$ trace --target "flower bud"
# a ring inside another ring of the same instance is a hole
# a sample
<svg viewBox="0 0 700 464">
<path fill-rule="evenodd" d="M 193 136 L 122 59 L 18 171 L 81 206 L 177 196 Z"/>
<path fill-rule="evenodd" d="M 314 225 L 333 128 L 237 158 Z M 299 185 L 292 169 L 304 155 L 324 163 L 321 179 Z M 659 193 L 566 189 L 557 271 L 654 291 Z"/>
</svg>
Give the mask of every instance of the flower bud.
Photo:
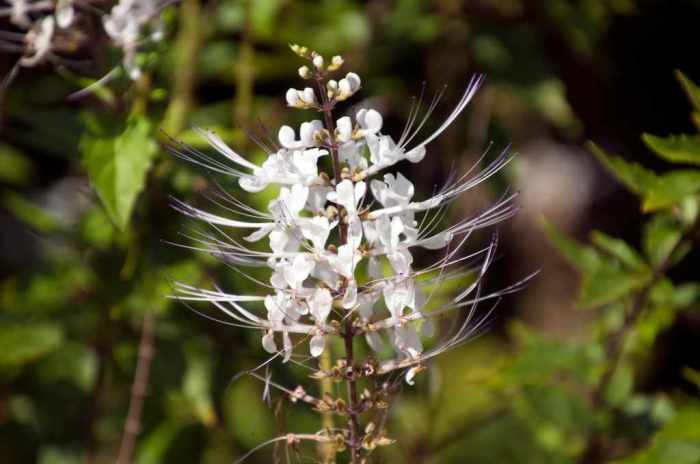
<svg viewBox="0 0 700 464">
<path fill-rule="evenodd" d="M 340 55 L 332 56 L 331 63 L 327 68 L 328 71 L 334 71 L 338 69 L 342 66 L 344 62 L 343 58 Z"/>
<path fill-rule="evenodd" d="M 328 98 L 333 98 L 338 92 L 338 82 L 335 80 L 329 80 L 326 85 Z"/>
<path fill-rule="evenodd" d="M 315 67 L 319 70 L 323 68 L 324 62 L 323 56 L 319 54 L 315 54 L 312 59 L 312 62 Z"/>
<path fill-rule="evenodd" d="M 298 70 L 298 72 L 299 76 L 303 79 L 308 79 L 312 77 L 312 75 L 308 67 L 309 66 L 301 66 Z"/>
<path fill-rule="evenodd" d="M 290 44 L 290 48 L 294 53 L 303 58 L 306 58 L 308 54 L 308 48 L 297 44 Z"/>
<path fill-rule="evenodd" d="M 291 88 L 286 92 L 286 99 L 288 106 L 293 107 L 298 107 L 300 103 L 299 92 L 298 90 Z"/>
<path fill-rule="evenodd" d="M 310 87 L 306 87 L 302 92 L 302 99 L 307 106 L 311 105 L 316 103 L 316 97 L 314 92 L 312 88 Z"/>
</svg>

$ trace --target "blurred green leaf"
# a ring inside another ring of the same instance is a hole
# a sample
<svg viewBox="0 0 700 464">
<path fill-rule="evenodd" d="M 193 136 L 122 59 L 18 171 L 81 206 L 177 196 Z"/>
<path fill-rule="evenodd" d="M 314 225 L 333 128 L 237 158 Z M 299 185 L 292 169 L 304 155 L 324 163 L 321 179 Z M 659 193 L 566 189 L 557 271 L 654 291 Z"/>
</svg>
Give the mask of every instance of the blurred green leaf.
<svg viewBox="0 0 700 464">
<path fill-rule="evenodd" d="M 622 183 L 631 191 L 639 195 L 643 195 L 654 187 L 657 181 L 657 175 L 652 171 L 643 167 L 639 164 L 626 161 L 617 156 L 611 155 L 595 144 L 589 141 L 588 148 L 609 171 Z"/>
<path fill-rule="evenodd" d="M 682 72 L 680 70 L 676 70 L 675 73 L 676 79 L 678 80 L 687 96 L 690 102 L 696 111 L 700 111 L 700 88 Z"/>
<path fill-rule="evenodd" d="M 545 223 L 545 230 L 555 246 L 581 274 L 581 286 L 578 301 L 583 308 L 595 308 L 615 301 L 625 296 L 646 284 L 651 277 L 651 273 L 647 266 L 643 265 L 631 269 L 621 266 L 626 261 L 636 266 L 640 265 L 640 257 L 626 245 L 621 244 L 618 240 L 599 234 L 595 236 L 600 245 L 607 251 L 613 254 L 614 258 L 605 257 L 593 247 L 584 245 L 566 236 L 550 225 Z M 617 255 L 623 256 L 621 260 Z"/>
<path fill-rule="evenodd" d="M 38 464 L 79 464 L 83 461 L 78 454 L 71 450 L 63 449 L 51 446 L 45 446 L 41 448 L 40 456 L 38 460 Z"/>
<path fill-rule="evenodd" d="M 172 421 L 165 421 L 160 424 L 144 437 L 138 449 L 135 461 L 138 464 L 159 464 L 166 461 L 166 453 L 182 428 L 183 424 Z"/>
<path fill-rule="evenodd" d="M 614 238 L 600 231 L 593 231 L 591 235 L 591 240 L 596 246 L 619 260 L 631 269 L 645 272 L 649 271 L 648 265 L 635 249 L 622 240 Z"/>
<path fill-rule="evenodd" d="M 284 4 L 284 0 L 255 0 L 255 7 L 250 9 L 250 21 L 253 32 L 256 37 L 266 38 L 272 35 L 275 29 L 275 20 L 277 15 Z"/>
<path fill-rule="evenodd" d="M 619 406 L 629 397 L 633 390 L 634 382 L 633 372 L 629 364 L 623 363 L 615 369 L 611 380 L 605 393 L 608 404 L 615 406 Z"/>
<path fill-rule="evenodd" d="M 14 192 L 8 190 L 3 193 L 0 199 L 0 204 L 12 213 L 15 217 L 39 232 L 47 233 L 56 231 L 60 229 L 60 225 L 56 218 L 40 207 L 33 202 Z"/>
<path fill-rule="evenodd" d="M 643 134 L 642 138 L 645 144 L 658 155 L 665 160 L 675 163 L 684 163 L 700 165 L 700 135 L 675 135 L 668 137 L 659 137 L 649 134 Z"/>
<path fill-rule="evenodd" d="M 3 166 L 0 170 L 0 182 L 15 185 L 25 185 L 30 178 L 33 172 L 33 166 L 30 160 L 20 151 L 14 147 L 4 143 L 0 143 L 0 166 Z"/>
<path fill-rule="evenodd" d="M 667 260 L 683 235 L 677 223 L 670 215 L 664 214 L 657 214 L 649 221 L 644 225 L 642 239 L 642 246 L 646 256 L 654 267 L 658 267 Z"/>
<path fill-rule="evenodd" d="M 62 330 L 58 325 L 46 323 L 4 323 L 0 328 L 0 366 L 17 366 L 27 364 L 43 357 L 55 351 L 62 344 L 64 336 Z"/>
<path fill-rule="evenodd" d="M 187 369 L 183 381 L 183 392 L 185 397 L 190 401 L 194 413 L 198 420 L 207 426 L 213 426 L 216 421 L 216 414 L 213 408 L 213 402 L 211 396 L 211 375 L 213 371 L 212 361 L 210 352 L 204 350 L 193 343 L 189 343 L 186 347 L 185 352 L 187 363 Z"/>
<path fill-rule="evenodd" d="M 250 377 L 244 377 L 236 381 L 226 392 L 223 402 L 224 415 L 230 431 L 235 434 L 238 440 L 248 449 L 252 448 L 270 438 L 273 432 L 273 418 L 272 411 L 268 409 L 261 397 L 262 387 Z"/>
<path fill-rule="evenodd" d="M 60 381 L 66 381 L 76 386 L 85 392 L 89 392 L 93 386 L 97 370 L 97 361 L 95 353 L 88 347 L 79 343 L 73 342 L 69 342 L 61 346 L 57 351 L 46 358 L 36 367 L 36 371 L 40 379 L 47 383 L 52 383 Z M 66 366 L 72 366 L 67 369 Z"/>
<path fill-rule="evenodd" d="M 96 190 L 108 214 L 117 227 L 125 229 L 129 221 L 135 202 L 145 183 L 146 174 L 157 151 L 157 146 L 150 136 L 150 124 L 146 119 L 134 117 L 129 123 L 123 133 L 113 138 L 96 137 L 91 135 L 85 135 L 81 141 L 81 149 L 83 153 L 83 161 L 92 184 Z"/>
<path fill-rule="evenodd" d="M 700 407 L 696 404 L 678 411 L 674 418 L 655 435 L 649 447 L 636 453 L 629 457 L 615 462 L 621 464 L 697 464 L 700 460 Z"/>
<path fill-rule="evenodd" d="M 642 197 L 642 211 L 650 212 L 671 206 L 681 201 L 688 196 L 700 192 L 700 170 L 675 170 L 660 176 L 636 163 L 626 161 L 617 156 L 610 155 L 593 143 L 588 143 L 589 149 L 612 174 L 632 192 Z"/>
</svg>

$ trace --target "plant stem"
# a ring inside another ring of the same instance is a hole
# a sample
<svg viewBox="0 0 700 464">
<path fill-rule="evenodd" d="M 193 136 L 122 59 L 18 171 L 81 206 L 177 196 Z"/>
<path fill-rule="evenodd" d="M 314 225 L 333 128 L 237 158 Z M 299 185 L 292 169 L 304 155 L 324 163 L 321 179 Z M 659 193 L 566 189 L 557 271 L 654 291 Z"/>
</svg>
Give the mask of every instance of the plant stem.
<svg viewBox="0 0 700 464">
<path fill-rule="evenodd" d="M 131 391 L 131 396 L 126 421 L 117 459 L 115 464 L 131 464 L 133 453 L 140 428 L 141 413 L 143 408 L 144 400 L 149 380 L 151 363 L 154 355 L 154 327 L 155 317 L 152 313 L 148 312 L 144 317 L 140 342 L 139 347 L 137 364 Z"/>
<path fill-rule="evenodd" d="M 344 336 L 347 365 L 348 370 L 352 373 L 350 378 L 346 380 L 347 390 L 348 406 L 350 437 L 351 462 L 354 464 L 359 463 L 360 439 L 360 430 L 358 416 L 358 402 L 356 382 L 353 371 L 354 359 L 353 347 L 354 329 L 352 319 L 348 317 L 345 322 L 345 329 Z"/>
<path fill-rule="evenodd" d="M 358 416 L 358 400 L 356 380 L 354 374 L 354 352 L 353 348 L 355 332 L 352 319 L 348 314 L 345 319 L 345 324 L 343 336 L 346 355 L 347 369 L 351 374 L 346 379 L 350 439 L 349 437 L 349 446 L 351 453 L 351 463 L 356 464 L 360 463 L 360 430 Z M 328 99 L 325 93 L 322 76 L 317 75 L 316 80 L 321 102 L 321 111 L 323 112 L 325 128 L 329 133 L 329 147 L 333 166 L 335 185 L 341 183 L 341 171 L 337 145 L 334 138 L 335 127 L 332 112 L 333 104 Z M 340 242 L 344 245 L 347 241 L 347 224 L 343 222 L 342 217 L 339 224 Z"/>
<path fill-rule="evenodd" d="M 319 442 L 319 449 L 323 463 L 328 464 L 335 462 L 335 447 L 332 443 L 326 442 Z M 332 355 L 330 346 L 326 346 L 320 358 L 320 369 L 326 372 L 330 371 L 332 367 Z M 333 385 L 333 380 L 329 377 L 324 377 L 319 381 L 320 385 L 321 399 L 332 395 Z M 332 431 L 335 425 L 333 413 L 329 411 L 321 413 L 321 419 L 323 428 Z"/>
<path fill-rule="evenodd" d="M 234 69 L 236 88 L 236 93 L 234 101 L 233 116 L 234 125 L 246 125 L 250 120 L 253 98 L 253 93 L 255 76 L 254 71 L 254 57 L 255 53 L 253 32 L 250 24 L 251 20 L 250 18 L 252 6 L 250 1 L 244 1 L 245 20 L 239 47 L 239 56 Z"/>
<path fill-rule="evenodd" d="M 193 103 L 193 92 L 197 57 L 201 42 L 200 31 L 200 16 L 201 7 L 200 0 L 182 0 L 179 18 L 179 30 L 175 49 L 172 96 L 164 118 L 163 127 L 166 132 L 174 136 L 183 130 L 187 115 Z"/>
</svg>

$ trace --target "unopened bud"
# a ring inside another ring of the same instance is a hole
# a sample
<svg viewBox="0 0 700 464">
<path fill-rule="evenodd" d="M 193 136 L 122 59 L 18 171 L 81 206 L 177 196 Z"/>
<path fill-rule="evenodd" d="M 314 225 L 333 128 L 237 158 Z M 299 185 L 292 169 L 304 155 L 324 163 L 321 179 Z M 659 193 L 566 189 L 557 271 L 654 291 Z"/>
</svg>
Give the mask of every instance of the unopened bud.
<svg viewBox="0 0 700 464">
<path fill-rule="evenodd" d="M 308 48 L 297 44 L 290 44 L 290 49 L 296 54 L 301 57 L 306 58 L 308 55 Z"/>
<path fill-rule="evenodd" d="M 338 69 L 342 66 L 344 62 L 343 58 L 340 55 L 332 56 L 331 63 L 327 68 L 328 71 L 334 71 Z"/>
<path fill-rule="evenodd" d="M 298 70 L 298 72 L 299 76 L 303 79 L 308 79 L 312 77 L 312 75 L 308 67 L 309 66 L 301 66 Z"/>
<path fill-rule="evenodd" d="M 315 67 L 319 70 L 323 68 L 324 62 L 323 56 L 319 54 L 315 54 L 312 59 L 312 62 Z"/>
</svg>

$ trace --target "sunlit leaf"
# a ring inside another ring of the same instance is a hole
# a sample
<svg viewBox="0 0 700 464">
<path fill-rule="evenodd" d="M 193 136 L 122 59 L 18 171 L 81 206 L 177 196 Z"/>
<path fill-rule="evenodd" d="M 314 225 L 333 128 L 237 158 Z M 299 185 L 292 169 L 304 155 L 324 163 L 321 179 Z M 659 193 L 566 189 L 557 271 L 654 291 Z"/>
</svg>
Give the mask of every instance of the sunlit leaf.
<svg viewBox="0 0 700 464">
<path fill-rule="evenodd" d="M 700 165 L 700 135 L 673 135 L 669 137 L 660 137 L 649 134 L 643 134 L 642 138 L 646 145 L 662 158 L 668 161 L 676 163 L 684 163 Z"/>
<path fill-rule="evenodd" d="M 682 236 L 682 232 L 674 219 L 668 215 L 664 214 L 658 214 L 645 224 L 642 237 L 642 246 L 645 253 L 653 266 L 658 267 L 667 260 L 677 245 Z"/>
<path fill-rule="evenodd" d="M 83 161 L 89 177 L 112 221 L 121 229 L 126 228 L 137 197 L 144 187 L 146 174 L 157 151 L 157 146 L 150 136 L 150 123 L 145 119 L 133 117 L 123 133 L 115 137 L 96 137 L 92 135 L 85 135 L 81 141 L 81 149 L 83 153 Z"/>
<path fill-rule="evenodd" d="M 629 162 L 617 156 L 611 155 L 595 144 L 590 142 L 587 147 L 611 173 L 632 192 L 642 196 L 644 195 L 654 187 L 657 181 L 657 175 L 652 171 L 636 163 Z"/>
<path fill-rule="evenodd" d="M 617 156 L 611 155 L 593 143 L 589 143 L 589 149 L 610 172 L 631 191 L 642 198 L 642 211 L 650 212 L 671 206 L 700 191 L 700 170 L 675 170 L 659 176 L 652 171 L 636 163 L 627 161 Z"/>
</svg>

